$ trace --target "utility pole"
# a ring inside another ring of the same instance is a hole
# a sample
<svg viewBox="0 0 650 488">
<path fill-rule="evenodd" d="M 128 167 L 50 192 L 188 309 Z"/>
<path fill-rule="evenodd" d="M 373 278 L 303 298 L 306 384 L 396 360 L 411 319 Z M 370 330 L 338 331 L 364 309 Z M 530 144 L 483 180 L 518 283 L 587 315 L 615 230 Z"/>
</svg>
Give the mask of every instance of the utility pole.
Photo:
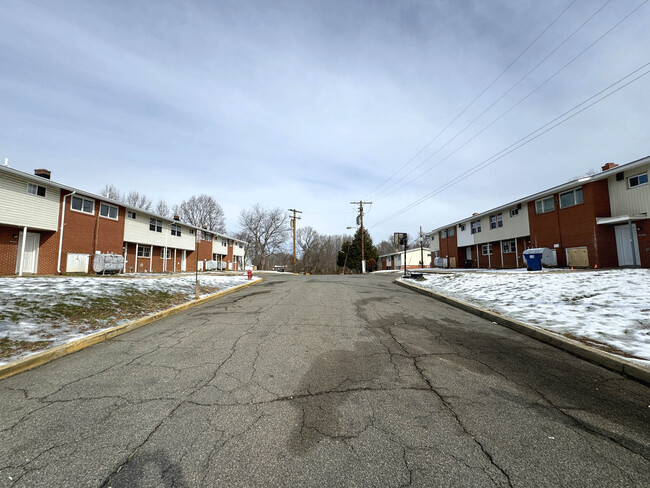
<svg viewBox="0 0 650 488">
<path fill-rule="evenodd" d="M 359 220 L 361 232 L 361 246 L 362 268 L 362 273 L 365 273 L 365 262 L 364 243 L 365 237 L 364 233 L 363 220 L 363 206 L 364 204 L 368 205 L 373 203 L 369 202 L 357 201 L 359 202 L 349 202 L 354 205 L 359 205 Z"/>
<path fill-rule="evenodd" d="M 420 264 L 421 262 L 421 267 L 424 268 L 423 251 L 423 235 L 422 226 L 420 226 L 420 235 L 419 233 L 421 252 L 421 259 Z"/>
<path fill-rule="evenodd" d="M 296 219 L 300 219 L 302 218 L 295 215 L 302 212 L 295 209 L 287 209 L 291 212 L 293 212 L 293 216 L 290 219 L 290 223 L 293 230 L 293 272 L 296 273 Z"/>
</svg>

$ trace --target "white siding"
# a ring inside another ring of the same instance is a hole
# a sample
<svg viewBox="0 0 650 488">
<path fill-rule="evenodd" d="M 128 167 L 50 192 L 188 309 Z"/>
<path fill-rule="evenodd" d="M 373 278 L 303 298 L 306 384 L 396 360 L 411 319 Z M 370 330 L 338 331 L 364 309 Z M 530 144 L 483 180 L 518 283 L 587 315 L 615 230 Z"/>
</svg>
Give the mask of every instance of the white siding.
<svg viewBox="0 0 650 488">
<path fill-rule="evenodd" d="M 471 234 L 471 222 L 467 221 L 464 225 L 465 225 L 465 230 L 461 230 L 461 226 L 459 225 L 456 226 L 457 244 L 458 247 L 464 247 L 469 246 L 474 244 L 474 235 Z"/>
<path fill-rule="evenodd" d="M 624 171 L 624 178 L 620 181 L 616 181 L 616 175 L 614 174 L 608 178 L 608 183 L 610 199 L 611 216 L 634 215 L 638 215 L 644 212 L 650 213 L 650 185 L 644 185 L 633 188 L 628 188 L 628 177 L 644 173 L 648 173 L 650 169 L 650 165 L 644 165 L 628 171 Z"/>
<path fill-rule="evenodd" d="M 236 242 L 237 241 L 233 242 L 233 255 L 236 256 L 244 256 L 245 252 L 245 249 L 243 244 Z M 240 248 L 240 244 L 243 246 Z"/>
<path fill-rule="evenodd" d="M 2 172 L 0 176 L 0 216 L 0 224 L 17 226 L 22 227 L 26 226 L 31 229 L 47 230 L 56 231 L 58 226 L 60 203 L 60 189 L 48 185 L 46 178 L 41 182 L 35 182 L 19 176 Z M 46 188 L 45 196 L 43 197 L 27 193 L 28 183 L 34 183 Z"/>
<path fill-rule="evenodd" d="M 214 236 L 212 247 L 212 254 L 227 255 L 228 250 L 227 246 L 227 239 L 219 236 Z M 226 244 L 223 244 L 224 241 Z"/>
<path fill-rule="evenodd" d="M 479 244 L 523 237 L 530 235 L 527 205 L 523 204 L 517 216 L 510 217 L 510 209 L 502 210 L 491 215 L 502 214 L 503 227 L 494 229 L 490 229 L 490 215 L 485 216 L 481 217 L 481 232 L 473 235 L 475 245 Z M 471 231 L 471 221 L 469 221 L 465 231 Z M 471 245 L 471 242 L 462 244 L 459 242 L 458 246 L 461 247 Z"/>
<path fill-rule="evenodd" d="M 150 215 L 143 212 L 136 211 L 136 220 L 125 218 L 124 241 L 134 243 L 180 249 L 191 250 L 195 249 L 195 235 L 190 235 L 187 227 L 181 225 L 181 236 L 171 236 L 171 222 L 163 220 L 162 232 L 158 232 L 149 230 L 150 219 Z"/>
</svg>

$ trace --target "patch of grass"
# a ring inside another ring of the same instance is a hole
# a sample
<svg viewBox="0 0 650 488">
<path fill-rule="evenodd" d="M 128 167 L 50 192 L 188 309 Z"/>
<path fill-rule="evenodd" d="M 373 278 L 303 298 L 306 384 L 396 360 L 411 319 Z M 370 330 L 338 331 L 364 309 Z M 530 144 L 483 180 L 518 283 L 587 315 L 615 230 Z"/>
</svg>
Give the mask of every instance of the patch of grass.
<svg viewBox="0 0 650 488">
<path fill-rule="evenodd" d="M 7 359 L 18 354 L 26 352 L 37 351 L 45 349 L 54 341 L 15 341 L 8 338 L 0 338 L 0 359 Z"/>
</svg>

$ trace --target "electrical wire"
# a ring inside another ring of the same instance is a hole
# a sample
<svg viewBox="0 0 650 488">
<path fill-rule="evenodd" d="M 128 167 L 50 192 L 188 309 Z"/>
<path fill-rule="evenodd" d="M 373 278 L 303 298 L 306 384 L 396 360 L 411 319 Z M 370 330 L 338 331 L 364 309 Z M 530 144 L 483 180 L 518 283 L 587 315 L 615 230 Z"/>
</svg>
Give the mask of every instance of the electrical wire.
<svg viewBox="0 0 650 488">
<path fill-rule="evenodd" d="M 416 176 L 412 179 L 404 183 L 382 197 L 380 195 L 374 198 L 378 200 L 389 196 L 418 180 L 431 171 L 440 165 L 467 145 L 522 103 L 559 74 L 596 44 L 647 3 L 650 0 L 646 0 L 630 12 L 604 33 L 585 48 L 573 58 L 565 64 L 539 85 L 511 106 L 504 112 L 486 126 L 441 160 Z M 435 153 L 423 161 L 418 167 L 428 161 Z M 403 177 L 408 177 L 408 174 Z"/>
<path fill-rule="evenodd" d="M 440 131 L 419 151 L 410 159 L 379 185 L 368 193 L 363 199 L 367 199 L 367 196 L 372 194 L 387 183 L 418 157 L 448 129 L 484 94 L 536 43 L 565 13 L 577 0 L 572 0 L 567 7 L 548 24 L 536 38 L 530 42 L 528 46 L 496 77 L 463 109 Z"/>
<path fill-rule="evenodd" d="M 650 66 L 650 61 L 610 85 L 604 89 L 581 102 L 562 114 L 500 151 L 464 172 L 417 200 L 373 225 L 372 228 L 376 227 L 385 223 L 413 208 L 436 195 L 466 179 L 470 176 L 481 170 L 486 168 L 497 161 L 536 139 L 602 101 L 645 76 L 649 74 L 650 70 L 643 72 L 634 78 L 592 102 L 587 103 L 601 95 L 631 76 Z M 572 114 L 577 108 L 589 103 L 584 107 Z"/>
</svg>

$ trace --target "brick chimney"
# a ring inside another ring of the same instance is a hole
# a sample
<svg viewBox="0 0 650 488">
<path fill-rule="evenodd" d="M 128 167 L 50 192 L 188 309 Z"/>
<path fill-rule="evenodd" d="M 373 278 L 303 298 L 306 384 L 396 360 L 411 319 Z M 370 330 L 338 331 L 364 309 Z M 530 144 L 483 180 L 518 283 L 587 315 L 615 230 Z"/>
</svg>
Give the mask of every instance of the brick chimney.
<svg viewBox="0 0 650 488">
<path fill-rule="evenodd" d="M 35 169 L 34 172 L 35 175 L 49 180 L 52 172 L 46 169 Z"/>
<path fill-rule="evenodd" d="M 177 221 L 181 220 L 180 219 L 179 215 L 175 214 L 173 216 L 173 220 Z"/>
<path fill-rule="evenodd" d="M 610 162 L 611 163 L 607 163 L 601 168 L 603 172 L 614 168 L 619 166 L 618 164 Z"/>
</svg>

